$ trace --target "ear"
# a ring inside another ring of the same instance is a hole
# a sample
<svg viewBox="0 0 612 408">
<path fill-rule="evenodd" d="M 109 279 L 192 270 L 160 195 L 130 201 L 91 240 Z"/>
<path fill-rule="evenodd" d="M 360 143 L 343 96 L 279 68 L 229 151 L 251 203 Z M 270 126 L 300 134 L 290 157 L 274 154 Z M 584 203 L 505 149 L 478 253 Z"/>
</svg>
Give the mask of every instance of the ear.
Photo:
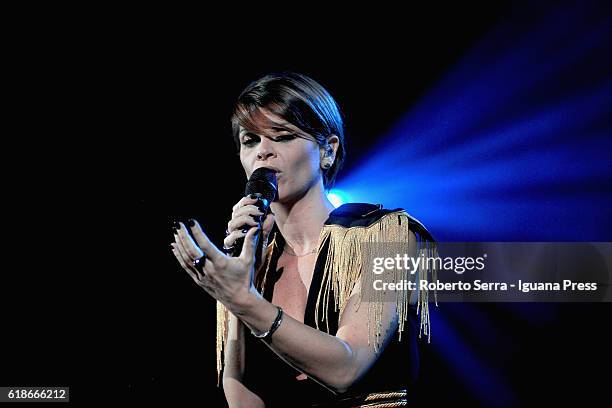
<svg viewBox="0 0 612 408">
<path fill-rule="evenodd" d="M 332 147 L 333 151 L 333 157 L 335 157 L 338 149 L 340 140 L 339 139 L 335 134 L 333 134 L 328 137 L 328 142 L 331 147 Z"/>
<path fill-rule="evenodd" d="M 339 145 L 339 138 L 335 134 L 331 134 L 327 139 L 327 145 L 320 148 L 321 160 L 332 157 L 331 158 L 335 159 L 336 153 L 338 149 Z"/>
</svg>

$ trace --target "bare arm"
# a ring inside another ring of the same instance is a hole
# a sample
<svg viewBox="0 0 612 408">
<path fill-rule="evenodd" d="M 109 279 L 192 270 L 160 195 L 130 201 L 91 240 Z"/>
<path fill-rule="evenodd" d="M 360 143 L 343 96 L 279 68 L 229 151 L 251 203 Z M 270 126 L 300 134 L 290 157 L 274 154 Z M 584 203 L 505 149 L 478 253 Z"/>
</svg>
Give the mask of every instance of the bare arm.
<svg viewBox="0 0 612 408">
<path fill-rule="evenodd" d="M 340 318 L 338 331 L 335 336 L 320 331 L 298 321 L 285 314 L 282 323 L 267 345 L 281 358 L 290 365 L 334 392 L 343 393 L 368 370 L 378 357 L 380 352 L 375 352 L 373 343 L 369 344 L 368 321 L 368 310 L 370 305 L 367 299 L 362 299 L 358 309 L 356 307 L 360 293 L 360 281 L 355 286 Z M 277 315 L 277 308 L 255 291 L 251 291 L 242 301 L 231 305 L 231 309 L 244 324 L 258 333 L 268 330 Z M 388 342 L 398 326 L 396 302 L 384 302 L 382 316 L 381 344 Z M 411 234 L 411 249 L 416 242 L 415 234 Z M 416 298 L 412 296 L 412 304 Z"/>
<path fill-rule="evenodd" d="M 223 387 L 226 399 L 230 408 L 239 407 L 266 407 L 261 398 L 247 388 L 242 382 L 244 370 L 244 325 L 234 316 L 230 312 L 228 337 L 225 352 L 225 365 L 223 375 Z"/>
<path fill-rule="evenodd" d="M 285 314 L 282 323 L 267 345 L 286 362 L 333 392 L 342 393 L 367 370 L 376 359 L 373 344 L 368 345 L 367 320 L 367 304 L 362 302 L 358 312 L 354 312 L 352 307 L 354 297 L 349 303 L 341 320 L 341 325 L 336 336 L 330 335 L 302 323 Z M 261 297 L 254 295 L 243 304 L 236 312 L 243 321 L 257 332 L 263 332 L 269 328 L 277 313 L 277 307 Z M 394 305 L 384 306 L 383 328 L 396 324 L 393 320 L 395 313 Z"/>
</svg>

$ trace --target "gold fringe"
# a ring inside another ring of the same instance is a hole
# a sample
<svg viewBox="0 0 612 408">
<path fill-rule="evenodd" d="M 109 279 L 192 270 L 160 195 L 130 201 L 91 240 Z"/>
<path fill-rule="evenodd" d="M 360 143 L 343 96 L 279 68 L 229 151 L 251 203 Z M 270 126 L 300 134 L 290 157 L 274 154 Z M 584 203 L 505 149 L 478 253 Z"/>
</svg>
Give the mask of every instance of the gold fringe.
<svg viewBox="0 0 612 408">
<path fill-rule="evenodd" d="M 322 282 L 315 309 L 315 323 L 319 330 L 319 305 L 323 300 L 326 327 L 329 334 L 328 308 L 330 292 L 333 292 L 335 310 L 342 314 L 355 285 L 362 276 L 362 272 L 368 261 L 382 255 L 372 250 L 381 248 L 374 245 L 395 243 L 404 247 L 410 243 L 409 216 L 405 211 L 396 211 L 384 215 L 380 220 L 369 226 L 344 227 L 339 225 L 324 225 L 320 235 L 317 259 L 328 240 L 330 242 L 324 268 Z M 382 326 L 382 316 L 385 291 L 374 291 L 376 299 L 369 299 L 368 321 L 369 345 L 374 340 L 375 352 L 380 347 Z M 218 384 L 219 387 L 224 362 L 223 357 L 228 331 L 228 311 L 221 303 L 217 301 L 217 339 L 216 343 Z M 417 290 L 417 313 L 420 317 L 419 338 L 423 332 L 431 340 L 428 290 Z M 275 234 L 271 243 L 265 247 L 265 252 L 262 256 L 263 261 L 258 270 L 255 278 L 257 287 L 260 293 L 264 293 L 272 253 L 277 245 Z M 408 316 L 410 297 L 410 291 L 397 291 L 396 299 L 399 341 L 404 328 L 404 323 Z M 421 257 L 437 257 L 436 243 L 423 238 L 420 234 L 415 234 L 417 238 L 416 254 Z M 433 267 L 428 263 L 420 263 L 416 273 L 417 289 L 421 280 L 429 281 L 430 272 L 434 282 L 438 278 L 435 261 Z M 395 269 L 391 278 L 394 283 L 406 278 L 406 272 Z M 437 307 L 437 296 L 434 290 L 434 299 Z M 372 318 L 375 322 L 374 331 L 371 325 Z M 361 293 L 358 304 L 361 302 L 363 293 Z"/>
<path fill-rule="evenodd" d="M 319 304 L 323 301 L 323 311 L 327 330 L 329 334 L 328 307 L 330 292 L 333 292 L 335 311 L 343 312 L 355 286 L 372 259 L 381 256 L 379 249 L 381 244 L 396 244 L 403 247 L 406 253 L 406 247 L 410 241 L 409 216 L 403 211 L 395 211 L 387 214 L 370 226 L 365 227 L 359 226 L 346 228 L 338 225 L 325 225 L 321 232 L 319 254 L 328 240 L 328 253 L 324 269 L 322 285 L 318 297 L 315 312 L 315 318 L 317 329 L 319 324 Z M 382 340 L 382 319 L 385 291 L 372 291 L 373 295 L 369 302 L 368 318 L 369 344 L 373 342 L 377 352 Z M 427 290 L 417 290 L 417 315 L 420 311 L 420 321 L 419 338 L 423 332 L 430 338 L 430 326 Z M 410 291 L 396 291 L 397 314 L 399 322 L 398 332 L 400 341 L 409 309 Z M 417 238 L 416 255 L 427 256 L 435 252 L 435 243 L 426 241 L 419 235 L 415 234 Z M 436 280 L 435 262 L 432 270 L 429 263 L 420 263 L 416 275 L 417 289 L 421 280 L 428 280 L 430 271 Z M 406 271 L 395 269 L 384 281 L 398 282 L 406 278 Z M 363 294 L 362 292 L 357 303 L 361 302 Z M 372 319 L 376 323 L 372 329 Z"/>
<path fill-rule="evenodd" d="M 264 261 L 265 265 L 265 269 L 263 273 L 263 277 L 258 280 L 262 283 L 256 284 L 256 286 L 262 295 L 264 292 L 268 274 L 268 270 L 271 262 L 272 254 L 277 246 L 276 239 L 276 234 L 275 232 L 272 242 L 267 246 L 263 255 L 261 256 Z M 259 269 L 258 276 L 261 271 L 263 267 Z"/>
<path fill-rule="evenodd" d="M 217 369 L 217 386 L 220 386 L 221 374 L 223 367 L 223 352 L 225 347 L 228 331 L 228 323 L 229 319 L 228 312 L 224 305 L 218 301 L 216 302 L 217 310 L 217 322 L 216 345 Z"/>
<path fill-rule="evenodd" d="M 372 403 L 363 405 L 355 406 L 358 408 L 393 408 L 407 406 L 407 400 L 402 400 L 394 402 L 376 403 Z"/>
</svg>

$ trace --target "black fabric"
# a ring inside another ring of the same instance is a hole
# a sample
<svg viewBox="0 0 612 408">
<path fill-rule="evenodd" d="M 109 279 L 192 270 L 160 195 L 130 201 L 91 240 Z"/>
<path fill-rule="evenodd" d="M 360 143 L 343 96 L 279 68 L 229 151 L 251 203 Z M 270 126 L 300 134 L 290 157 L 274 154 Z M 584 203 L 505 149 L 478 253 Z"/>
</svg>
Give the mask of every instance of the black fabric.
<svg viewBox="0 0 612 408">
<path fill-rule="evenodd" d="M 346 227 L 361 226 L 368 226 L 377 221 L 383 216 L 391 212 L 405 211 L 401 208 L 391 209 L 383 209 L 382 204 L 352 203 L 348 203 L 339 207 L 332 212 L 325 224 L 328 225 L 341 225 Z M 433 237 L 420 221 L 409 215 L 409 229 L 422 238 L 430 241 L 434 241 Z"/>
<path fill-rule="evenodd" d="M 310 406 L 314 403 L 329 403 L 349 396 L 372 392 L 400 389 L 407 389 L 409 396 L 417 378 L 419 364 L 418 341 L 417 343 L 418 325 L 415 307 L 411 307 L 400 343 L 397 333 L 383 351 L 381 355 L 368 372 L 345 393 L 337 395 L 310 379 L 299 381 L 294 378 L 301 373 L 291 367 L 279 358 L 266 344 L 247 333 L 245 337 L 245 370 L 243 381 L 246 386 L 263 399 L 267 407 Z M 384 210 L 381 205 L 363 204 L 344 204 L 332 212 L 325 224 L 349 227 L 356 226 L 367 226 L 378 220 L 384 215 L 402 209 Z M 304 317 L 304 323 L 315 328 L 315 307 L 322 281 L 328 243 L 326 243 L 316 261 Z M 271 234 L 276 233 L 276 238 L 279 249 L 273 253 L 263 296 L 268 302 L 272 300 L 274 285 L 283 270 L 277 271 L 277 262 L 284 246 L 284 239 L 275 225 Z M 329 318 L 329 333 L 335 335 L 338 328 L 339 313 L 334 311 L 333 296 L 330 296 L 328 308 Z M 410 222 L 414 232 L 431 237 L 425 228 L 416 219 Z M 328 331 L 324 321 L 319 321 L 319 330 Z M 319 317 L 324 316 L 322 303 L 319 312 Z"/>
</svg>

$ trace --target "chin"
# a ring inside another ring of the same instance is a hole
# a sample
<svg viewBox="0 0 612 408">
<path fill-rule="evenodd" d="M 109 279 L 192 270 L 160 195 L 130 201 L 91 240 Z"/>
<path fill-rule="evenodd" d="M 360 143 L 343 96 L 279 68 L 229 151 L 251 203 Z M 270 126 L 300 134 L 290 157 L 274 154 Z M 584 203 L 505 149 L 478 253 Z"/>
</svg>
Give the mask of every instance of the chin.
<svg viewBox="0 0 612 408">
<path fill-rule="evenodd" d="M 275 202 L 286 204 L 289 202 L 290 202 L 289 197 L 288 197 L 279 190 L 277 199 Z"/>
<path fill-rule="evenodd" d="M 290 191 L 284 191 L 279 188 L 279 192 L 278 193 L 279 197 L 276 201 L 285 205 L 289 205 L 294 203 L 298 201 L 306 195 L 307 190 L 295 191 L 296 190 Z"/>
<path fill-rule="evenodd" d="M 278 196 L 276 202 L 280 203 L 285 204 L 289 203 L 295 199 L 295 195 L 293 191 L 288 190 L 283 186 L 279 183 L 278 190 Z"/>
</svg>

